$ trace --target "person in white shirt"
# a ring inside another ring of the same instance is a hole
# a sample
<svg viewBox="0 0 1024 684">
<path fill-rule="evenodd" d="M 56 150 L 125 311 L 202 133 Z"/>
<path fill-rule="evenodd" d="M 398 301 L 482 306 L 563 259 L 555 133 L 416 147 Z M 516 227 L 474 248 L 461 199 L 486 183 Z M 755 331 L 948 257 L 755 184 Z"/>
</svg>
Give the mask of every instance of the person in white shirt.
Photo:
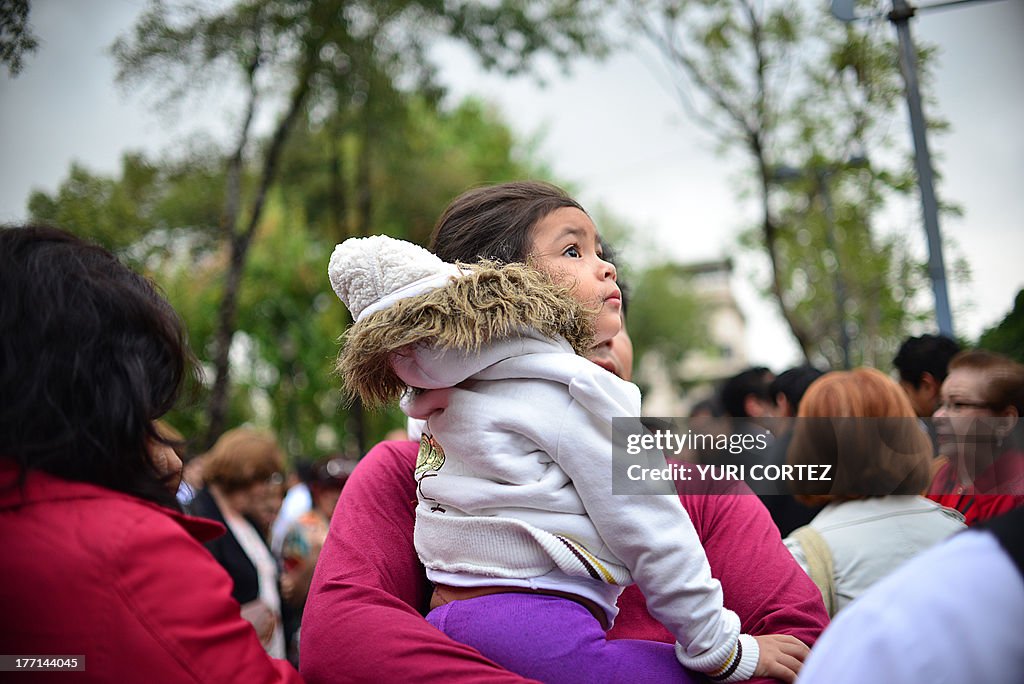
<svg viewBox="0 0 1024 684">
<path fill-rule="evenodd" d="M 927 682 L 931 684 L 960 684 L 964 682 L 984 682 L 988 684 L 1019 684 L 1024 668 L 1024 508 L 1019 508 L 966 531 L 916 557 L 882 580 L 836 618 L 813 649 L 798 679 L 801 684 L 901 684 L 905 682 Z"/>
</svg>

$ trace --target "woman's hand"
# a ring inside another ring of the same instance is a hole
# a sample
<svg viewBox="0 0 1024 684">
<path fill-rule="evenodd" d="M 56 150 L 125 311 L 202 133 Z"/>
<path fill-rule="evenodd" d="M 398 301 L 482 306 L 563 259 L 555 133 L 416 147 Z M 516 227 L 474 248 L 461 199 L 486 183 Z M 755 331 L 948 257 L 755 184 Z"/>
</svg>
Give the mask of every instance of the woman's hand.
<svg viewBox="0 0 1024 684">
<path fill-rule="evenodd" d="M 151 439 L 148 444 L 149 455 L 153 466 L 161 479 L 165 479 L 166 486 L 172 493 L 176 493 L 180 484 L 183 464 L 181 459 L 172 447 Z"/>
<path fill-rule="evenodd" d="M 257 599 L 247 603 L 241 606 L 241 613 L 242 617 L 252 624 L 262 644 L 267 645 L 270 641 L 273 635 L 277 622 L 277 618 L 274 612 L 263 602 Z"/>
</svg>

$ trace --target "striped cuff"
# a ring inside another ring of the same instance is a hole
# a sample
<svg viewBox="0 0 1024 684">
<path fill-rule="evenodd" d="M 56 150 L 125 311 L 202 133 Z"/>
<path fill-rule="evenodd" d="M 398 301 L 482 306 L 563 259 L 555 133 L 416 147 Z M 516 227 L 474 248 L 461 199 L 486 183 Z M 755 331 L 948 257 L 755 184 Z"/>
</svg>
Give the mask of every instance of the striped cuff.
<svg viewBox="0 0 1024 684">
<path fill-rule="evenodd" d="M 735 647 L 729 658 L 723 666 L 714 672 L 708 673 L 709 678 L 716 682 L 736 682 L 749 680 L 753 677 L 759 658 L 759 647 L 757 641 L 751 635 L 741 634 L 738 639 Z"/>
<path fill-rule="evenodd" d="M 713 682 L 736 682 L 748 680 L 752 678 L 756 669 L 760 653 L 759 647 L 755 638 L 746 634 L 740 634 L 722 664 L 713 670 L 703 672 Z M 691 669 L 695 669 L 693 664 L 687 664 L 684 660 L 685 651 L 678 642 L 675 647 L 677 657 L 683 665 Z"/>
</svg>

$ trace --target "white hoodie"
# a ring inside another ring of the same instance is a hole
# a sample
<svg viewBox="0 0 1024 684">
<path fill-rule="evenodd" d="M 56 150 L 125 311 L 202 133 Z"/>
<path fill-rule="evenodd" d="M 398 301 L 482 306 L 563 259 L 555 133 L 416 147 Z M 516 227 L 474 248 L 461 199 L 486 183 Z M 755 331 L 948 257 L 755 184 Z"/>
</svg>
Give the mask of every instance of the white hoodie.
<svg viewBox="0 0 1024 684">
<path fill-rule="evenodd" d="M 648 610 L 677 637 L 676 654 L 682 665 L 710 674 L 730 666 L 740 637 L 743 657 L 728 681 L 750 679 L 760 655 L 754 638 L 739 634 L 739 616 L 724 607 L 720 583 L 712 577 L 708 561 L 690 519 L 676 496 L 612 494 L 612 418 L 640 416 L 640 389 L 574 353 L 568 343 L 526 329 L 522 335 L 491 344 L 476 353 L 422 347 L 392 360 L 393 369 L 409 386 L 422 390 L 403 399 L 403 408 L 410 417 L 427 421 L 417 466 L 418 496 L 414 545 L 432 581 L 463 586 L 507 584 L 530 578 L 530 586 L 555 588 L 596 600 L 613 620 L 615 599 L 623 587 L 635 580 L 647 598 Z M 665 461 L 660 453 L 645 456 Z"/>
</svg>

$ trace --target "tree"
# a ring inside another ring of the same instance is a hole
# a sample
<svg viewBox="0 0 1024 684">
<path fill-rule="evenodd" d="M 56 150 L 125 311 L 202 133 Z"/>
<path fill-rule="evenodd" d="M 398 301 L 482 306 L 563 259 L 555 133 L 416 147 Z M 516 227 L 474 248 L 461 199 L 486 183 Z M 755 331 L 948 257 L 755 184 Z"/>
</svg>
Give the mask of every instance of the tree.
<svg viewBox="0 0 1024 684">
<path fill-rule="evenodd" d="M 290 454 L 311 457 L 339 449 L 360 453 L 363 441 L 379 440 L 387 430 L 402 424 L 400 412 L 362 415 L 344 408 L 333 366 L 339 338 L 349 322 L 344 307 L 330 290 L 325 269 L 338 236 L 333 232 L 328 187 L 334 172 L 326 163 L 336 146 L 341 152 L 345 186 L 354 187 L 356 145 L 344 140 L 335 145 L 329 125 L 314 131 L 302 126 L 282 158 L 281 170 L 242 275 L 237 320 L 231 355 L 234 380 L 225 411 L 226 423 L 235 425 L 250 421 L 273 428 Z M 139 154 L 125 154 L 120 171 L 107 177 L 75 165 L 53 195 L 36 192 L 29 201 L 32 220 L 55 223 L 108 246 L 152 277 L 187 324 L 190 343 L 208 377 L 213 365 L 218 314 L 230 247 L 217 238 L 224 178 L 223 156 L 185 151 L 178 159 L 149 159 Z M 412 113 L 409 124 L 393 128 L 387 144 L 378 148 L 372 172 L 373 230 L 424 242 L 435 218 L 455 193 L 480 182 L 535 176 L 539 167 L 493 109 L 473 99 L 446 110 L 411 94 L 403 106 Z M 204 407 L 213 386 L 207 381 L 167 417 L 183 434 L 199 437 L 205 433 L 208 419 Z M 253 183 L 252 174 L 244 174 L 242 184 Z"/>
<path fill-rule="evenodd" d="M 115 178 L 99 175 L 76 163 L 72 163 L 68 176 L 52 196 L 40 191 L 31 192 L 28 202 L 28 213 L 32 221 L 52 224 L 96 241 L 115 252 L 135 268 L 146 270 L 165 259 L 175 243 L 185 239 L 198 251 L 209 251 L 214 248 L 219 210 L 216 188 L 223 181 L 218 158 L 187 151 L 177 159 L 151 160 L 136 152 L 129 152 L 122 156 L 120 173 Z"/>
<path fill-rule="evenodd" d="M 624 313 L 634 352 L 634 381 L 646 392 L 663 378 L 676 387 L 684 382 L 682 360 L 691 352 L 708 347 L 709 339 L 706 304 L 693 284 L 692 269 L 665 260 L 660 247 L 645 232 L 636 230 L 599 205 L 590 210 L 605 245 L 604 256 L 615 264 L 624 300 Z"/>
<path fill-rule="evenodd" d="M 29 20 L 30 8 L 28 0 L 0 0 L 0 64 L 6 64 L 11 77 L 17 77 L 24 65 L 24 56 L 36 50 L 38 46 L 38 39 L 33 32 Z"/>
<path fill-rule="evenodd" d="M 638 293 L 637 297 L 629 299 L 627 311 L 628 329 L 634 344 L 634 352 L 638 368 L 638 382 L 646 380 L 639 360 L 649 356 L 654 356 L 654 363 L 646 362 L 646 366 L 667 374 L 670 381 L 676 385 L 683 380 L 679 373 L 683 359 L 688 352 L 703 347 L 707 342 L 706 322 L 701 301 L 694 292 L 689 277 L 675 263 L 660 263 L 643 268 L 629 280 L 630 291 Z"/>
<path fill-rule="evenodd" d="M 888 199 L 914 190 L 908 155 L 892 155 L 891 119 L 901 113 L 902 91 L 893 40 L 882 33 L 884 27 L 843 25 L 826 15 L 824 2 L 810 12 L 802 2 L 737 0 L 643 0 L 624 9 L 628 22 L 662 53 L 686 111 L 726 149 L 741 150 L 748 167 L 751 191 L 761 206 L 760 226 L 745 237 L 745 244 L 765 251 L 770 267 L 768 289 L 807 359 L 841 364 L 841 324 L 853 339 L 853 363 L 869 363 L 883 355 L 921 315 L 913 309 L 914 293 L 921 287 L 923 267 L 900 238 L 881 234 L 874 224 Z M 783 185 L 778 171 L 783 167 L 800 169 L 800 181 Z M 851 158 L 870 156 L 870 162 L 850 168 Z M 847 295 L 837 307 L 837 282 Z M 922 65 L 927 65 L 927 51 L 922 51 Z"/>
<path fill-rule="evenodd" d="M 228 399 L 229 351 L 235 328 L 242 272 L 271 188 L 277 178 L 283 151 L 298 121 L 321 110 L 344 112 L 357 105 L 361 124 L 357 167 L 356 216 L 365 230 L 373 210 L 370 189 L 373 146 L 382 138 L 378 106 L 405 81 L 416 91 L 436 90 L 426 48 L 431 39 L 445 34 L 470 46 L 487 66 L 511 73 L 526 70 L 535 54 L 548 53 L 560 59 L 601 48 L 593 38 L 595 15 L 585 3 L 506 1 L 483 5 L 472 1 L 412 0 L 379 0 L 355 3 L 345 0 L 245 0 L 211 11 L 201 4 L 181 4 L 172 8 L 155 0 L 137 23 L 131 36 L 119 39 L 113 48 L 122 82 L 164 81 L 169 74 L 177 74 L 175 94 L 189 91 L 220 70 L 242 75 L 247 97 L 236 144 L 227 158 L 222 229 L 230 252 L 215 341 L 214 386 L 209 405 L 208 442 L 212 442 L 223 428 Z M 258 154 L 256 182 L 242 211 L 241 168 L 249 151 L 254 111 L 268 99 L 270 91 L 287 92 L 271 135 Z"/>
<path fill-rule="evenodd" d="M 978 341 L 978 347 L 1002 353 L 1024 364 L 1024 288 L 1017 293 L 1012 310 L 1007 314 L 1001 322 L 982 333 Z"/>
</svg>

